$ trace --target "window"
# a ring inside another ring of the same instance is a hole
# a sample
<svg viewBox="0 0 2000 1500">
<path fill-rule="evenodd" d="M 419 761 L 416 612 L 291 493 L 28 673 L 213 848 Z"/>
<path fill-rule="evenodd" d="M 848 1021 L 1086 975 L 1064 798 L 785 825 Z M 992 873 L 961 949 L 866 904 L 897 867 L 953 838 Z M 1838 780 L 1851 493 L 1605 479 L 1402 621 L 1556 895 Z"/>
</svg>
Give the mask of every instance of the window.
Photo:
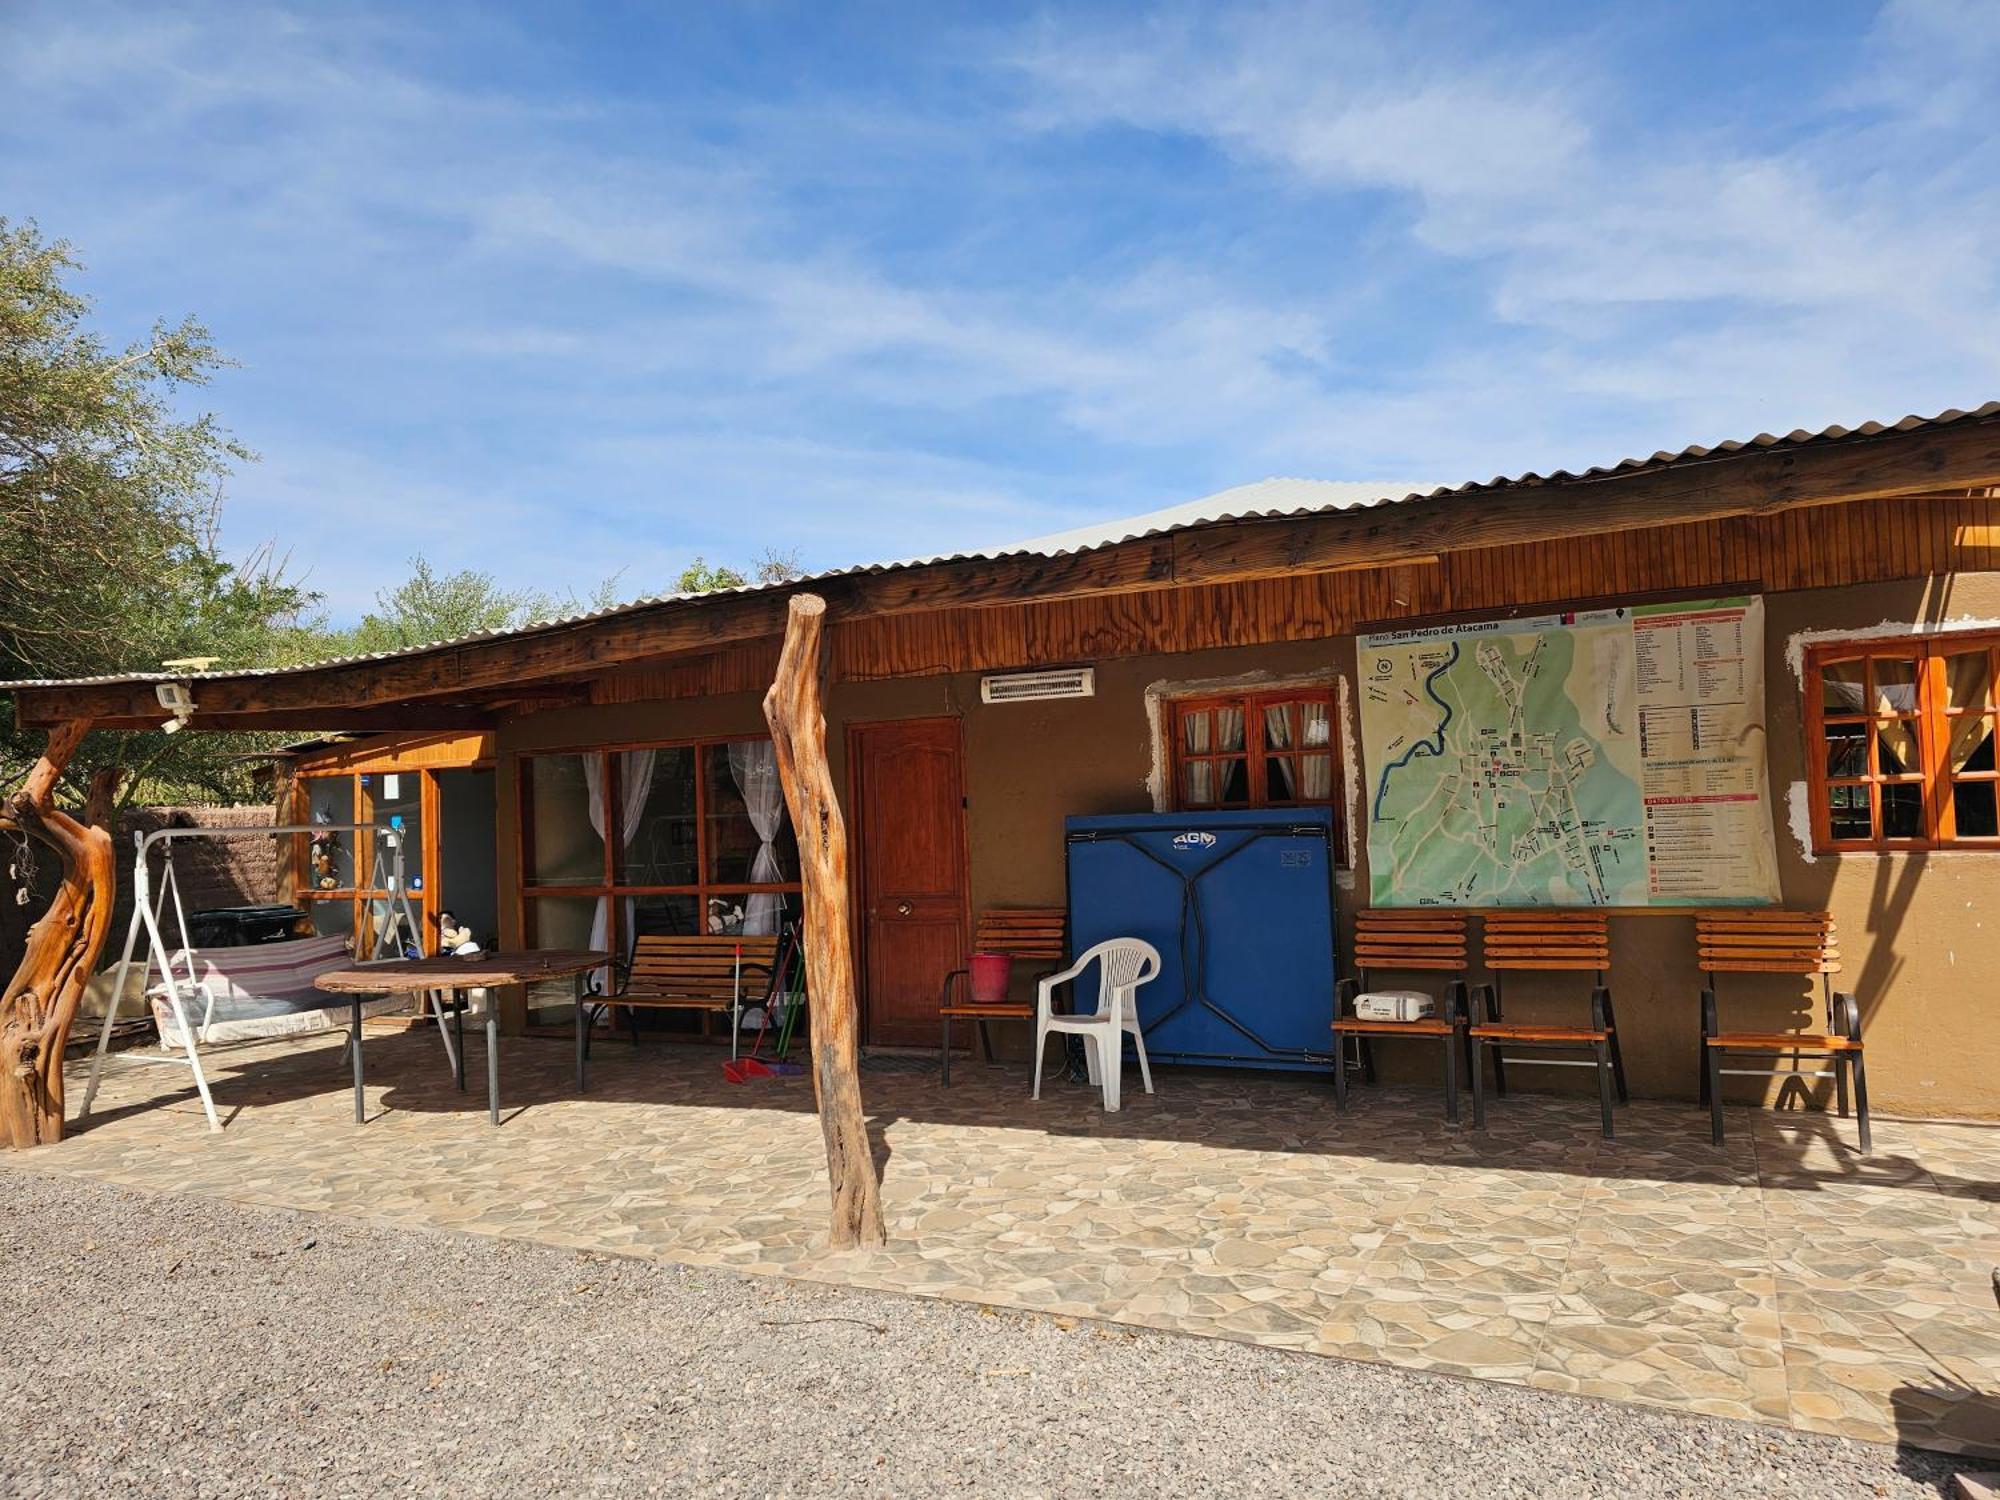
<svg viewBox="0 0 2000 1500">
<path fill-rule="evenodd" d="M 522 894 L 525 936 L 534 946 L 596 947 L 629 952 L 637 935 L 775 934 L 800 904 L 798 855 L 777 776 L 774 748 L 768 739 L 714 741 L 522 756 L 520 764 Z"/>
<path fill-rule="evenodd" d="M 1993 686 L 2000 655 L 2000 634 L 1950 635 L 1832 643 L 1811 648 L 1807 664 L 1807 744 L 1817 847 L 1829 850 L 1881 850 L 2000 846 L 2000 776 L 1995 763 Z"/>
<path fill-rule="evenodd" d="M 404 879 L 419 934 L 396 930 L 395 940 L 404 947 L 415 944 L 428 950 L 434 937 L 425 926 L 426 870 L 431 856 L 425 838 L 426 771 L 308 774 L 302 775 L 308 823 L 333 825 L 327 831 L 295 839 L 300 866 L 296 888 L 300 905 L 311 914 L 315 935 L 362 936 L 360 951 L 370 957 L 396 914 L 391 902 L 394 862 L 387 848 L 377 851 L 375 835 L 338 826 L 359 823 L 400 827 L 404 832 Z"/>
<path fill-rule="evenodd" d="M 1330 692 L 1322 688 L 1295 688 L 1265 693 L 1175 700 L 1170 703 L 1175 807 L 1184 810 L 1333 804 L 1338 750 Z"/>
</svg>

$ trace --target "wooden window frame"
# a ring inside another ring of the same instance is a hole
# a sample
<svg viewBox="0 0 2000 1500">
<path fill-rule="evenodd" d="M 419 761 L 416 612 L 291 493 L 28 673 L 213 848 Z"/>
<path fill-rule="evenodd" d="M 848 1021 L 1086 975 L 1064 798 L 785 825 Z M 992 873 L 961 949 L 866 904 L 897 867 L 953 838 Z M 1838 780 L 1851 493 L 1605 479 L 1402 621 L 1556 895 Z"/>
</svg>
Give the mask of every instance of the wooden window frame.
<svg viewBox="0 0 2000 1500">
<path fill-rule="evenodd" d="M 422 887 L 409 893 L 425 930 L 422 937 L 427 952 L 434 946 L 430 926 L 437 912 L 450 909 L 443 899 L 438 821 L 440 809 L 439 792 L 432 767 L 371 766 L 363 770 L 301 770 L 296 773 L 295 805 L 301 810 L 300 821 L 309 821 L 310 795 L 307 782 L 346 779 L 351 783 L 353 822 L 370 825 L 374 820 L 375 780 L 386 775 L 417 778 L 421 838 L 415 861 L 405 858 L 404 878 L 417 877 Z M 350 902 L 353 909 L 353 931 L 358 935 L 367 929 L 367 913 L 372 904 L 392 894 L 367 884 L 374 872 L 374 834 L 366 831 L 345 835 L 353 840 L 350 854 L 356 881 L 354 886 L 322 891 L 312 884 L 310 835 L 293 835 L 295 905 L 308 910 L 310 903 Z M 442 769 L 490 769 L 492 762 L 476 762 L 469 766 Z"/>
<path fill-rule="evenodd" d="M 1950 850 L 2000 850 L 2000 835 L 1961 835 L 1957 829 L 1953 786 L 1958 783 L 1993 785 L 2000 800 L 2000 771 L 1951 771 L 1951 727 L 1955 720 L 2000 715 L 1994 677 L 2000 673 L 2000 631 L 1968 631 L 1831 641 L 1810 645 L 1805 656 L 1805 747 L 1815 853 L 1887 853 Z M 1982 651 L 1987 655 L 1985 698 L 1979 705 L 1951 705 L 1947 660 Z M 1907 838 L 1883 834 L 1882 790 L 1886 785 L 1919 787 L 1919 832 Z M 1876 661 L 1913 662 L 1915 694 L 1910 710 L 1883 710 L 1876 689 Z M 1868 838 L 1836 837 L 1831 810 L 1835 789 L 1866 788 L 1871 830 Z M 1916 771 L 1890 775 L 1880 770 L 1880 725 L 1908 723 L 1917 743 Z M 1831 665 L 1864 663 L 1863 702 L 1856 710 L 1827 708 L 1824 673 Z M 1830 729 L 1859 730 L 1866 738 L 1866 768 L 1858 774 L 1832 774 Z"/>
<path fill-rule="evenodd" d="M 533 945 L 532 903 L 542 898 L 607 899 L 607 943 L 614 954 L 622 951 L 623 897 L 690 896 L 704 925 L 711 897 L 773 894 L 803 898 L 802 882 L 756 883 L 709 880 L 710 856 L 705 758 L 712 747 L 769 740 L 768 735 L 742 734 L 684 739 L 573 746 L 515 752 L 515 793 L 518 812 L 515 866 L 518 928 L 525 944 Z M 644 749 L 654 750 L 691 749 L 695 758 L 696 882 L 672 884 L 628 884 L 617 881 L 618 845 L 606 836 L 601 875 L 597 883 L 532 884 L 533 811 L 530 763 L 535 759 L 595 754 L 607 758 L 600 782 L 604 828 L 616 827 L 615 811 L 621 799 L 619 753 Z"/>
<path fill-rule="evenodd" d="M 1315 683 L 1230 692 L 1209 692 L 1165 699 L 1164 731 L 1169 741 L 1169 801 L 1174 811 L 1206 811 L 1323 806 L 1333 809 L 1335 847 L 1345 849 L 1342 825 L 1343 750 L 1341 728 L 1332 685 Z M 1307 752 L 1304 746 L 1269 751 L 1265 743 L 1264 709 L 1274 703 L 1310 703 L 1324 706 L 1329 737 L 1324 751 L 1330 758 L 1328 796 L 1321 798 L 1276 799 L 1269 797 L 1267 753 L 1297 757 Z M 1185 800 L 1184 768 L 1201 761 L 1213 765 L 1243 757 L 1250 799 L 1241 803 L 1189 805 Z M 1244 717 L 1244 745 L 1242 751 L 1190 753 L 1186 748 L 1183 721 L 1187 714 L 1218 709 L 1240 709 Z"/>
</svg>

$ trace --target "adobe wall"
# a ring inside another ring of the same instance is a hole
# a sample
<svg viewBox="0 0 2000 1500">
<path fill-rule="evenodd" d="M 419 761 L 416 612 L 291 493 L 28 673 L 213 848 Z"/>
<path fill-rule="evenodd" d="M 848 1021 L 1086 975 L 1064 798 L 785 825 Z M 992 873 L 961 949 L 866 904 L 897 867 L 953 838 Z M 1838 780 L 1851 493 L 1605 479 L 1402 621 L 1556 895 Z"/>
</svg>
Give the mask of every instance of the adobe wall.
<svg viewBox="0 0 2000 1500">
<path fill-rule="evenodd" d="M 1864 1004 L 1871 1092 L 1877 1109 L 1890 1113 L 2000 1117 L 2000 1015 L 1989 977 L 2000 972 L 2000 852 L 1813 856 L 1792 813 L 1805 778 L 1802 683 L 1788 651 L 1802 634 L 2000 622 L 2000 573 L 1766 595 L 1768 763 L 1785 904 L 1832 910 L 1840 926 L 1846 987 Z M 834 684 L 829 693 L 829 746 L 837 779 L 846 786 L 845 730 L 855 723 L 933 715 L 954 715 L 964 722 L 972 910 L 994 905 L 1060 903 L 1063 896 L 1062 820 L 1066 815 L 1150 810 L 1154 805 L 1156 729 L 1148 717 L 1148 693 L 1241 678 L 1333 680 L 1338 688 L 1343 746 L 1353 746 L 1354 638 L 1097 661 L 1096 695 L 1090 699 L 985 706 L 975 673 Z M 1643 1096 L 1694 1098 L 1697 1084 L 1699 983 L 1689 916 L 1648 912 L 1613 922 L 1613 984 L 1632 1088 Z M 513 889 L 518 810 L 513 752 L 607 742 L 758 733 L 764 728 L 758 694 L 569 709 L 520 720 L 499 732 L 501 889 Z M 1801 985 L 1776 976 L 1724 987 L 1727 1024 L 1748 1027 L 1793 1025 L 1818 1006 Z M 1574 982 L 1511 979 L 1509 1019 L 1574 1014 Z M 1434 1048 L 1383 1048 L 1386 1071 L 1428 1081 L 1436 1070 Z M 1344 929 L 1367 882 L 1365 851 L 1355 848 L 1338 897 Z M 1347 826 L 1356 827 L 1361 777 L 1348 775 Z M 511 901 L 501 914 L 508 941 L 520 939 Z M 1519 1082 L 1567 1086 L 1566 1070 Z M 1732 1081 L 1732 1096 L 1757 1089 L 1756 1080 Z"/>
<path fill-rule="evenodd" d="M 270 903 L 278 899 L 279 861 L 275 838 L 238 837 L 229 839 L 176 841 L 175 864 L 185 910 L 192 912 L 210 908 Z M 133 836 L 171 825 L 216 828 L 269 827 L 274 821 L 271 805 L 133 808 L 119 814 L 114 832 L 118 899 L 102 965 L 115 964 L 122 949 L 132 909 Z M 37 920 L 52 899 L 61 874 L 54 853 L 38 846 L 36 878 L 27 907 L 19 907 L 6 873 L 6 858 L 0 858 L 0 908 Z M 0 922 L 0 973 L 11 974 L 21 959 L 26 928 L 18 922 Z M 170 944 L 179 940 L 170 918 L 162 930 Z"/>
</svg>

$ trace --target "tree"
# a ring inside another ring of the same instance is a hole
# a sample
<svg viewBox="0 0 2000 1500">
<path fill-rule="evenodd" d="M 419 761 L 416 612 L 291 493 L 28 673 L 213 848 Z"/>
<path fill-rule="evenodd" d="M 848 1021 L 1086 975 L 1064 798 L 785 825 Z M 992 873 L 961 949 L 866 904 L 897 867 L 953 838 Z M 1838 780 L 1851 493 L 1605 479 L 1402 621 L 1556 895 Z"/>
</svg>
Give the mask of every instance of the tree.
<svg viewBox="0 0 2000 1500">
<path fill-rule="evenodd" d="M 682 571 L 675 582 L 672 592 L 682 594 L 693 594 L 744 586 L 748 581 L 744 574 L 725 565 L 710 565 L 699 553 Z"/>
<path fill-rule="evenodd" d="M 797 549 L 781 549 L 768 545 L 751 564 L 749 575 L 726 564 L 710 565 L 699 553 L 682 571 L 675 582 L 673 593 L 702 593 L 724 588 L 742 587 L 752 582 L 762 585 L 786 582 L 805 576 Z"/>
<path fill-rule="evenodd" d="M 616 601 L 617 574 L 603 581 L 586 597 L 503 587 L 493 575 L 473 568 L 440 575 L 421 553 L 410 560 L 410 574 L 401 584 L 377 592 L 376 605 L 353 628 L 333 628 L 321 616 L 299 628 L 285 654 L 289 661 L 302 662 L 340 656 L 399 651 L 484 632 L 516 629 L 539 620 L 611 607 Z"/>
<path fill-rule="evenodd" d="M 8 677 L 65 677 L 150 669 L 182 657 L 213 657 L 230 666 L 266 665 L 312 601 L 267 549 L 240 569 L 222 557 L 216 537 L 221 488 L 233 465 L 253 458 L 210 414 L 179 415 L 173 399 L 227 365 L 199 322 L 157 323 L 146 337 L 114 350 L 86 325 L 91 303 L 65 283 L 80 268 L 67 243 L 43 241 L 35 225 L 0 222 L 0 576 L 8 581 L 0 619 L 0 670 Z M 119 762 L 130 768 L 123 797 L 227 793 L 244 782 L 243 752 L 261 739 L 154 733 L 92 736 L 70 762 L 56 799 L 74 809 L 97 768 Z M 40 748 L 41 737 L 13 731 L 11 705 L 0 705 L 0 792 L 19 786 Z"/>
<path fill-rule="evenodd" d="M 802 578 L 805 574 L 798 549 L 767 546 L 753 564 L 755 580 L 762 585 L 787 582 Z"/>
</svg>

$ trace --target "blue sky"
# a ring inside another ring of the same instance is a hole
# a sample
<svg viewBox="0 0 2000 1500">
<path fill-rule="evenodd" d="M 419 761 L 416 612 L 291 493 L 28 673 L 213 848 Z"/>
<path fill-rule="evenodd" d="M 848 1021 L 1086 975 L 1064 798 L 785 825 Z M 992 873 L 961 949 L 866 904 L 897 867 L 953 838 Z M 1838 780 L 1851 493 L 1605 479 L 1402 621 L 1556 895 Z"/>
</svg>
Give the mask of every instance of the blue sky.
<svg viewBox="0 0 2000 1500">
<path fill-rule="evenodd" d="M 1274 474 L 1426 484 L 1605 461 L 1687 443 L 1971 405 L 2000 393 L 2000 4 L 1971 0 L 1862 4 L 1113 6 L 466 4 L 197 6 L 16 0 L 0 9 L 0 212 L 74 241 L 108 333 L 135 337 L 155 315 L 199 315 L 241 364 L 200 397 L 263 457 L 229 484 L 224 540 L 238 552 L 275 537 L 346 618 L 421 552 L 526 584 L 583 590 L 617 569 L 623 595 L 656 591 L 696 552 L 727 561 L 794 546 L 811 567 L 985 544 L 1162 506 Z"/>
</svg>

